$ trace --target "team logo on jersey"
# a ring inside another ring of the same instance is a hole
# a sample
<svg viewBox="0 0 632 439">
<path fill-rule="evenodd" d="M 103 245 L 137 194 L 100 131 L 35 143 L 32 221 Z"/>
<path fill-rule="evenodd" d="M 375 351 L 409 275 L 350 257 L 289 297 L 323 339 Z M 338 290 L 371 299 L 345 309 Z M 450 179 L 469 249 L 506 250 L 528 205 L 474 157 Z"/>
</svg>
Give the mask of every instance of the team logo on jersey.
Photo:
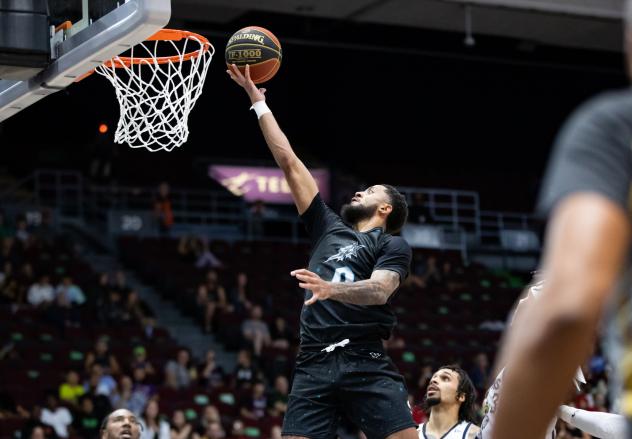
<svg viewBox="0 0 632 439">
<path fill-rule="evenodd" d="M 357 257 L 357 253 L 361 248 L 365 248 L 366 246 L 358 244 L 359 243 L 355 243 L 350 245 L 343 247 L 339 249 L 338 253 L 328 258 L 325 262 L 336 261 L 340 262 L 351 258 L 352 257 Z"/>
</svg>

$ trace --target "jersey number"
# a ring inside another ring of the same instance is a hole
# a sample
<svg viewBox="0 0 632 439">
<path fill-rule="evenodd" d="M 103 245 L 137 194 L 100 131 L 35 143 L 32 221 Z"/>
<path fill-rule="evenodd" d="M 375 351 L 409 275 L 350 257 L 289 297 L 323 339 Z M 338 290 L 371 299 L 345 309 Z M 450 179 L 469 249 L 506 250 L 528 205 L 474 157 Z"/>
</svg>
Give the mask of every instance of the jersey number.
<svg viewBox="0 0 632 439">
<path fill-rule="evenodd" d="M 354 282 L 355 276 L 349 267 L 345 266 L 336 269 L 333 277 L 331 282 Z"/>
</svg>

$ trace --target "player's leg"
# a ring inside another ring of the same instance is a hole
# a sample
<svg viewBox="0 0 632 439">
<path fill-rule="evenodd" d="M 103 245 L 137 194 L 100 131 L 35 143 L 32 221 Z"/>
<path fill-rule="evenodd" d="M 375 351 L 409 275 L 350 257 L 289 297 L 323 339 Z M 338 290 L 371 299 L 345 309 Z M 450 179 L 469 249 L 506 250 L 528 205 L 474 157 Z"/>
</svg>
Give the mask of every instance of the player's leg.
<svg viewBox="0 0 632 439">
<path fill-rule="evenodd" d="M 399 374 L 391 361 L 379 345 L 374 348 L 347 347 L 342 351 L 345 361 L 340 391 L 343 408 L 351 420 L 364 432 L 368 439 L 383 439 L 387 438 L 408 439 L 417 439 L 416 425 L 413 421 L 411 411 L 407 403 L 408 391 L 403 377 Z"/>
<path fill-rule="evenodd" d="M 288 408 L 283 420 L 282 437 L 287 438 L 330 439 L 334 437 L 337 429 L 339 420 L 338 403 L 336 396 L 337 389 L 338 369 L 333 362 L 333 358 L 321 352 L 302 352 L 298 355 L 294 371 L 292 386 L 288 400 Z"/>
</svg>

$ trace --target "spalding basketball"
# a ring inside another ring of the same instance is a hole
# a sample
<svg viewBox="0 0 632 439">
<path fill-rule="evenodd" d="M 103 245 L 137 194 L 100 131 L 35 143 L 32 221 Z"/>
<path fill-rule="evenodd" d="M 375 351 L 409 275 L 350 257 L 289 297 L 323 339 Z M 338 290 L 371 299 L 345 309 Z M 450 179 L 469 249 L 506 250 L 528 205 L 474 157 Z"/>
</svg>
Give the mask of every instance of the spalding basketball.
<svg viewBox="0 0 632 439">
<path fill-rule="evenodd" d="M 250 74 L 251 78 L 255 84 L 262 83 L 272 78 L 276 73 L 280 67 L 282 56 L 282 52 L 280 42 L 271 32 L 264 28 L 255 26 L 252 26 L 241 29 L 231 36 L 228 42 L 225 53 L 225 57 L 227 65 L 235 64 L 243 74 L 246 65 L 250 65 Z"/>
</svg>

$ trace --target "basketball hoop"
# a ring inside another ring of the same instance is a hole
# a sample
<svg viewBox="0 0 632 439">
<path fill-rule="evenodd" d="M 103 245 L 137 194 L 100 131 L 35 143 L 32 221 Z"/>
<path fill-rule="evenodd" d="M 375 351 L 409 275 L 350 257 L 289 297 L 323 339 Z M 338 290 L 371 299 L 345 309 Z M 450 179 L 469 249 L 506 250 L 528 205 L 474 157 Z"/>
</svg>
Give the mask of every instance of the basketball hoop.
<svg viewBox="0 0 632 439">
<path fill-rule="evenodd" d="M 147 40 L 131 49 L 129 56 L 116 56 L 94 70 L 105 77 L 111 82 L 115 89 L 120 108 L 120 116 L 114 139 L 116 143 L 126 143 L 133 148 L 145 148 L 153 152 L 161 150 L 170 151 L 186 142 L 189 132 L 187 123 L 189 114 L 202 91 L 204 81 L 214 53 L 214 48 L 205 37 L 192 32 L 166 29 L 162 29 Z M 175 51 L 176 55 L 164 56 Z"/>
</svg>

